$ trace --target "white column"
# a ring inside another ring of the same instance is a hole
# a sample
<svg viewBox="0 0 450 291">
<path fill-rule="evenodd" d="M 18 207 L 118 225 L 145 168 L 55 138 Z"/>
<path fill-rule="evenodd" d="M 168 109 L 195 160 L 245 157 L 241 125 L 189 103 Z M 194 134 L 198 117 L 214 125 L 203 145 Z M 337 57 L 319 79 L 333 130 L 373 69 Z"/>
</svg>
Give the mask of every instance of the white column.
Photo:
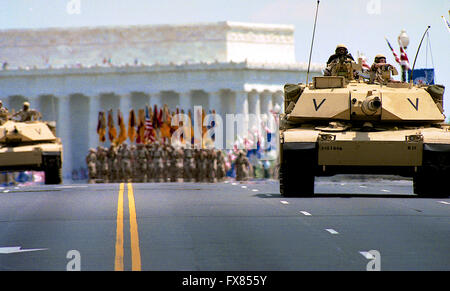
<svg viewBox="0 0 450 291">
<path fill-rule="evenodd" d="M 200 104 L 191 104 L 191 92 L 189 91 L 186 92 L 180 92 L 179 95 L 179 106 L 180 112 L 182 108 L 186 113 L 187 113 L 189 109 L 193 109 L 193 106 L 196 106 Z"/>
<path fill-rule="evenodd" d="M 261 113 L 260 108 L 260 98 L 259 93 L 255 92 L 251 92 L 250 94 L 249 92 L 249 112 L 251 115 L 249 121 L 249 128 L 253 133 L 253 129 L 258 127 L 259 126 L 260 114 Z"/>
<path fill-rule="evenodd" d="M 218 114 L 222 114 L 222 108 L 221 95 L 221 91 L 216 91 L 214 92 L 209 92 L 208 95 L 208 99 L 209 107 L 212 111 L 214 109 L 217 115 Z M 224 119 L 224 115 L 222 118 Z"/>
<path fill-rule="evenodd" d="M 243 122 L 243 125 L 241 126 L 238 125 L 237 130 L 237 136 L 241 138 L 247 137 L 248 135 L 248 104 L 248 92 L 244 91 L 236 91 L 236 98 L 235 102 L 236 114 L 242 114 L 244 118 L 242 122 Z"/>
<path fill-rule="evenodd" d="M 57 132 L 57 136 L 61 139 L 63 146 L 63 164 L 62 173 L 64 179 L 71 179 L 72 171 L 72 155 L 70 119 L 70 101 L 69 96 L 62 96 L 58 98 L 58 118 L 56 128 Z"/>
<path fill-rule="evenodd" d="M 270 109 L 271 111 L 273 107 L 272 100 L 272 95 L 270 92 L 266 91 L 265 91 L 260 94 L 261 102 L 261 114 L 266 114 L 270 112 Z"/>
<path fill-rule="evenodd" d="M 100 142 L 99 141 L 99 137 L 97 133 L 98 117 L 99 111 L 101 110 L 100 105 L 100 97 L 98 96 L 91 96 L 89 100 L 89 120 L 88 124 L 89 140 L 89 148 L 97 148 Z M 103 113 L 105 113 L 105 118 L 106 124 L 107 126 L 107 121 L 108 113 L 107 111 Z M 108 139 L 107 137 L 106 135 L 106 139 Z"/>
<path fill-rule="evenodd" d="M 273 106 L 274 110 L 277 103 L 280 108 L 279 114 L 284 113 L 284 93 L 282 91 L 278 91 L 273 94 Z"/>
</svg>

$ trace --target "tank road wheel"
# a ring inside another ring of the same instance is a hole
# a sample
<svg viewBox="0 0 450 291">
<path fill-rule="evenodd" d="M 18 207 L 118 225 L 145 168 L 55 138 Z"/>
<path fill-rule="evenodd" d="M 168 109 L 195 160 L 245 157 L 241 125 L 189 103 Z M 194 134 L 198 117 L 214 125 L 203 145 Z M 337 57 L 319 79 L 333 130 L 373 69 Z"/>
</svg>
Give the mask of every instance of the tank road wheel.
<svg viewBox="0 0 450 291">
<path fill-rule="evenodd" d="M 60 156 L 44 156 L 43 159 L 43 164 L 45 176 L 45 184 L 61 184 L 62 180 L 62 172 L 61 165 Z"/>
<path fill-rule="evenodd" d="M 413 187 L 414 193 L 421 197 L 438 198 L 447 197 L 449 196 L 448 183 L 447 181 L 450 176 L 450 153 L 446 152 L 424 152 L 424 159 L 423 166 L 413 178 Z"/>
<path fill-rule="evenodd" d="M 314 193 L 314 182 L 315 178 L 314 173 L 314 163 L 315 151 L 311 150 L 283 150 L 279 174 L 280 186 L 280 193 L 285 197 L 311 197 Z"/>
</svg>

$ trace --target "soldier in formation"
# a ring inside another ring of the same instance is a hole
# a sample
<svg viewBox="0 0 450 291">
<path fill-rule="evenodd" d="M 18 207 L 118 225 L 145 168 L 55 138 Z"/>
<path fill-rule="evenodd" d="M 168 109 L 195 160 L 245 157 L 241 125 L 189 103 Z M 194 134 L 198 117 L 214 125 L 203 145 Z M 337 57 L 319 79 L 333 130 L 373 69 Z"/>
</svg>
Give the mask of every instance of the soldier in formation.
<svg viewBox="0 0 450 291">
<path fill-rule="evenodd" d="M 188 149 L 176 148 L 171 145 L 165 144 L 154 143 L 146 145 L 138 144 L 137 146 L 124 144 L 118 146 L 112 145 L 108 148 L 99 146 L 97 149 L 90 149 L 86 159 L 90 182 L 104 183 L 109 182 L 176 182 L 180 181 L 191 182 L 206 182 L 210 183 L 223 181 L 226 177 L 227 168 L 224 154 L 221 150 L 211 149 Z M 250 172 L 248 161 L 243 151 L 235 163 L 239 169 L 238 180 L 247 180 Z"/>
</svg>

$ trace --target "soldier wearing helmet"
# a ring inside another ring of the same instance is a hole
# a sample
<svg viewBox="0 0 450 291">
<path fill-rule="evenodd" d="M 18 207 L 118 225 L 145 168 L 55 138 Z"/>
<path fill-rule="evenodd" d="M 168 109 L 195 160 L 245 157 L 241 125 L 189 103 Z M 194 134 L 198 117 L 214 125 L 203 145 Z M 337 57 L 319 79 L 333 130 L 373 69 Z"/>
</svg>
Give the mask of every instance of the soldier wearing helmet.
<svg viewBox="0 0 450 291">
<path fill-rule="evenodd" d="M 2 124 L 7 121 L 9 117 L 9 113 L 7 108 L 3 106 L 3 104 L 1 100 L 0 101 L 0 124 Z"/>
<path fill-rule="evenodd" d="M 41 114 L 39 111 L 32 109 L 30 109 L 30 104 L 29 102 L 25 102 L 24 101 L 22 110 L 19 111 L 12 116 L 13 117 L 19 116 L 17 117 L 19 117 L 18 121 L 23 122 L 32 121 L 33 119 L 36 120 L 41 118 Z"/>
<path fill-rule="evenodd" d="M 391 70 L 395 76 L 397 73 L 396 69 L 390 64 L 386 62 L 386 57 L 382 54 L 377 54 L 375 57 L 374 62 L 371 67 L 370 73 L 371 77 L 370 81 L 372 84 L 375 80 L 376 81 L 380 83 L 395 82 L 399 82 L 394 80 L 391 77 L 391 72 L 390 74 Z"/>
<path fill-rule="evenodd" d="M 354 61 L 354 60 L 353 56 L 349 53 L 347 48 L 346 46 L 342 44 L 338 44 L 335 50 L 335 54 L 331 55 L 328 60 L 326 69 L 324 71 L 324 75 L 327 76 L 331 76 L 333 67 L 339 62 L 349 62 Z"/>
</svg>

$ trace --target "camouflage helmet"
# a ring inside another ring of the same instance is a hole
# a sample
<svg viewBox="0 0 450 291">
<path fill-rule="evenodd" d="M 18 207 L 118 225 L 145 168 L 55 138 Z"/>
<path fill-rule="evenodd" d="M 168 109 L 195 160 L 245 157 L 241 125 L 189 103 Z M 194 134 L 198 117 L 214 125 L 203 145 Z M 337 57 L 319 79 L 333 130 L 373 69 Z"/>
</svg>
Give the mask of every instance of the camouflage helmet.
<svg viewBox="0 0 450 291">
<path fill-rule="evenodd" d="M 386 58 L 383 54 L 377 54 L 375 57 L 374 61 L 377 63 L 381 58 L 387 59 Z"/>
<path fill-rule="evenodd" d="M 30 103 L 28 102 L 24 102 L 23 105 L 24 109 L 25 107 L 29 108 L 30 107 Z"/>
<path fill-rule="evenodd" d="M 348 50 L 347 47 L 343 44 L 338 44 L 336 47 L 335 52 L 337 53 L 340 48 L 344 48 L 347 54 Z"/>
</svg>

